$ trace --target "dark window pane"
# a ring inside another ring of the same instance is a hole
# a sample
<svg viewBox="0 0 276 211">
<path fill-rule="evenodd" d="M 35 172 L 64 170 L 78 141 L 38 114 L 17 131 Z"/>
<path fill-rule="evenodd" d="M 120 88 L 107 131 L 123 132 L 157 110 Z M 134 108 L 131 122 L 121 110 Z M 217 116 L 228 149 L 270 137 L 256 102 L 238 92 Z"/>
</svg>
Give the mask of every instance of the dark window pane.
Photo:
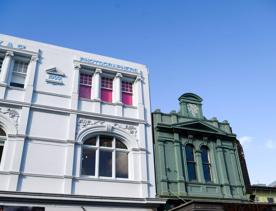
<svg viewBox="0 0 276 211">
<path fill-rule="evenodd" d="M 125 149 L 127 149 L 126 145 L 121 141 L 116 139 L 116 148 Z"/>
<path fill-rule="evenodd" d="M 82 155 L 82 175 L 95 175 L 95 149 L 87 148 L 83 148 Z"/>
<path fill-rule="evenodd" d="M 13 82 L 11 82 L 10 85 L 11 86 L 15 87 L 24 88 L 24 84 L 17 83 Z"/>
<path fill-rule="evenodd" d="M 91 145 L 95 146 L 96 144 L 96 137 L 91 137 L 93 138 L 90 138 L 83 143 L 86 145 Z"/>
<path fill-rule="evenodd" d="M 204 176 L 206 182 L 210 182 L 211 181 L 211 177 L 210 168 L 209 164 L 203 164 L 203 168 Z"/>
<path fill-rule="evenodd" d="M 274 199 L 272 197 L 268 197 L 267 199 L 268 203 L 274 203 Z"/>
<path fill-rule="evenodd" d="M 1 162 L 3 149 L 3 146 L 0 146 L 0 164 Z"/>
<path fill-rule="evenodd" d="M 110 151 L 105 151 L 101 150 L 100 152 L 99 161 L 99 176 L 112 177 L 112 152 Z"/>
<path fill-rule="evenodd" d="M 128 153 L 126 152 L 116 152 L 116 177 L 124 178 L 128 178 Z"/>
<path fill-rule="evenodd" d="M 5 131 L 1 128 L 0 129 L 0 136 L 6 136 L 6 135 Z"/>
<path fill-rule="evenodd" d="M 190 162 L 189 164 L 188 162 L 188 177 L 190 181 L 195 180 L 197 180 L 196 175 L 195 163 Z"/>
<path fill-rule="evenodd" d="M 209 163 L 208 152 L 208 148 L 206 146 L 202 146 L 201 148 L 201 152 L 202 162 L 205 163 Z"/>
<path fill-rule="evenodd" d="M 186 160 L 189 161 L 194 161 L 193 146 L 191 145 L 186 145 L 185 149 L 186 153 Z"/>
<path fill-rule="evenodd" d="M 107 136 L 100 136 L 100 146 L 107 147 L 112 147 L 112 145 L 113 137 Z"/>
</svg>

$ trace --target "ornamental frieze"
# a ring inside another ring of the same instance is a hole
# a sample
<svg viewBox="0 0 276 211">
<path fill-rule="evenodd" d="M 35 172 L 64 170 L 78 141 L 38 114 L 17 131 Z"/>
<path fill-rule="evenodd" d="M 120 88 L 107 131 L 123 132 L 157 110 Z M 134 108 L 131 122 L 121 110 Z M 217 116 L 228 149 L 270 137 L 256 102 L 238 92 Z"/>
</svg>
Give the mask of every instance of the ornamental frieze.
<svg viewBox="0 0 276 211">
<path fill-rule="evenodd" d="M 18 126 L 19 112 L 14 109 L 2 107 L 0 107 L 0 114 L 4 115 L 6 117 L 12 121 L 14 124 L 15 122 L 16 127 Z"/>
<path fill-rule="evenodd" d="M 118 128 L 124 130 L 131 135 L 135 137 L 137 137 L 137 127 L 132 125 L 125 124 L 113 122 L 109 122 L 100 120 L 95 120 L 79 118 L 77 124 L 77 134 L 81 133 L 79 132 L 89 127 L 94 126 L 105 126 L 109 128 L 112 127 Z"/>
</svg>

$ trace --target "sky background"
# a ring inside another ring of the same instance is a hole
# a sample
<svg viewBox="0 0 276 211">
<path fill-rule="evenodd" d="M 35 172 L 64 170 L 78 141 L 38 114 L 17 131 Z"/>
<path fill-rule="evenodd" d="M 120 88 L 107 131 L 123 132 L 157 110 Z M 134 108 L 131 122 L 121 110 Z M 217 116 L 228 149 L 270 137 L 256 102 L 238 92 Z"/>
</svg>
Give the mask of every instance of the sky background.
<svg viewBox="0 0 276 211">
<path fill-rule="evenodd" d="M 159 108 L 164 112 L 168 112 L 179 109 L 177 97 L 186 92 L 194 92 L 203 98 L 203 113 L 208 118 L 216 117 L 221 121 L 227 119 L 243 145 L 251 182 L 268 184 L 276 180 L 276 80 L 276 0 L 181 0 L 90 0 L 66 1 L 49 0 L 45 1 L 33 0 L 0 0 L 0 33 L 58 45 L 66 47 L 146 64 L 150 71 L 152 110 Z"/>
</svg>

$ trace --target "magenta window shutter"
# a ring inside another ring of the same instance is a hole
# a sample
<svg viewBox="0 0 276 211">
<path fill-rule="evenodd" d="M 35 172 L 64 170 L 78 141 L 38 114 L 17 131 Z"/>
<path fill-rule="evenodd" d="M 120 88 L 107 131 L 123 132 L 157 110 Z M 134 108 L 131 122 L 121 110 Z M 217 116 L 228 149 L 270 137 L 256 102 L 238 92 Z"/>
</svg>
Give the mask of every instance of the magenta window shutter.
<svg viewBox="0 0 276 211">
<path fill-rule="evenodd" d="M 86 98 L 90 99 L 91 97 L 91 87 L 90 86 L 80 85 L 79 94 L 80 97 L 82 98 Z"/>
<path fill-rule="evenodd" d="M 122 96 L 122 103 L 128 105 L 132 105 L 132 94 L 130 93 L 124 93 L 123 91 Z"/>
<path fill-rule="evenodd" d="M 102 101 L 108 102 L 112 102 L 112 90 L 102 88 L 101 91 L 101 97 Z"/>
</svg>

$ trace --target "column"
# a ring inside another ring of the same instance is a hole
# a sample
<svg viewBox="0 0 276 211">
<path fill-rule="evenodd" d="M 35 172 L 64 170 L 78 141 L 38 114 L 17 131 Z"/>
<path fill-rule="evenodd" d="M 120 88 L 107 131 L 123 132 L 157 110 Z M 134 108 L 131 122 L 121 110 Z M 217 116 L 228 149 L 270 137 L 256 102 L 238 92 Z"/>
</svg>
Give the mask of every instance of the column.
<svg viewBox="0 0 276 211">
<path fill-rule="evenodd" d="M 92 87 L 93 93 L 93 99 L 96 100 L 101 101 L 101 76 L 102 70 L 98 68 L 97 68 L 94 73 L 93 78 L 93 89 Z"/>
<path fill-rule="evenodd" d="M 186 195 L 185 181 L 184 176 L 184 171 L 183 166 L 184 168 L 182 157 L 182 148 L 181 143 L 179 139 L 179 135 L 178 133 L 174 133 L 174 145 L 175 157 L 177 173 L 177 182 L 178 190 L 177 195 L 184 196 Z"/>
<path fill-rule="evenodd" d="M 11 64 L 12 58 L 14 55 L 12 51 L 7 51 L 5 57 L 3 61 L 1 72 L 0 83 L 5 84 L 7 84 L 7 80 L 9 73 L 10 66 Z"/>
<path fill-rule="evenodd" d="M 169 195 L 168 186 L 168 182 L 166 170 L 165 155 L 165 147 L 163 142 L 159 140 L 157 140 L 156 149 L 157 156 L 156 157 L 156 162 L 157 166 L 156 173 L 158 178 L 159 176 L 159 181 L 156 182 L 157 187 L 157 191 L 159 189 L 161 191 L 158 191 L 162 195 Z"/>
<path fill-rule="evenodd" d="M 5 97 L 6 87 L 6 86 L 8 82 L 9 73 L 11 68 L 12 60 L 12 58 L 14 55 L 12 51 L 7 51 L 6 54 L 2 64 L 2 67 L 0 75 L 0 99 L 3 99 Z"/>
<path fill-rule="evenodd" d="M 136 101 L 138 109 L 138 118 L 140 119 L 144 119 L 145 117 L 145 111 L 143 99 L 143 89 L 142 84 L 143 86 L 143 80 L 141 75 L 138 75 L 135 81 L 135 85 L 136 99 L 137 97 Z"/>
<path fill-rule="evenodd" d="M 92 84 L 93 84 L 92 89 L 93 94 L 92 95 L 93 98 L 92 98 L 94 102 L 93 103 L 92 112 L 97 113 L 101 113 L 101 76 L 102 70 L 98 68 L 97 68 L 94 73 L 92 80 L 93 81 Z"/>
<path fill-rule="evenodd" d="M 198 181 L 202 183 L 205 183 L 205 181 L 203 173 L 203 168 L 201 155 L 201 151 L 199 150 L 195 150 L 195 158 L 197 173 Z"/>
<path fill-rule="evenodd" d="M 122 77 L 123 77 L 121 73 L 117 73 L 114 79 L 113 83 L 114 87 L 113 92 L 113 99 L 114 99 L 113 101 L 116 105 L 116 111 L 115 111 L 117 116 L 123 116 L 122 95 L 122 89 L 121 85 Z"/>
<path fill-rule="evenodd" d="M 74 65 L 74 69 L 73 86 L 72 90 L 71 105 L 71 109 L 76 110 L 78 109 L 79 92 L 79 81 L 81 65 L 80 64 L 76 64 Z"/>
<path fill-rule="evenodd" d="M 226 169 L 228 167 L 226 167 L 224 155 L 223 148 L 221 145 L 221 140 L 219 139 L 217 139 L 217 144 L 218 146 L 216 148 L 218 159 L 218 173 L 220 178 L 220 182 L 222 186 L 222 193 L 226 198 L 231 197 L 231 192 L 229 183 L 228 176 Z"/>
<path fill-rule="evenodd" d="M 114 79 L 114 93 L 113 91 L 114 95 L 113 102 L 116 103 L 121 104 L 122 102 L 122 90 L 121 85 L 122 75 L 121 73 L 117 73 Z"/>
<path fill-rule="evenodd" d="M 25 84 L 25 88 L 26 90 L 24 98 L 24 101 L 28 103 L 31 103 L 33 94 L 33 86 L 36 70 L 36 68 L 38 60 L 39 59 L 37 55 L 33 55 L 31 58 L 31 59 L 28 66 L 26 79 Z"/>
</svg>

